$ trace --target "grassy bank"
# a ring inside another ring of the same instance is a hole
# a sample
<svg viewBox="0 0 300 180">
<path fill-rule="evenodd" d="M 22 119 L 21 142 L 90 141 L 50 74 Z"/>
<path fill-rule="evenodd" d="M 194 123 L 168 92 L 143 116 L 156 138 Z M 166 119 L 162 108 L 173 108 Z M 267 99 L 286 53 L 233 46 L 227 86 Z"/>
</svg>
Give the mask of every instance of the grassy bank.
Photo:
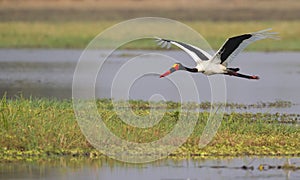
<svg viewBox="0 0 300 180">
<path fill-rule="evenodd" d="M 82 21 L 58 22 L 13 22 L 0 22 L 0 48 L 85 48 L 91 40 L 97 35 L 109 27 L 121 21 L 104 21 L 93 21 L 86 22 Z M 217 22 L 209 21 L 183 21 L 188 25 L 200 33 L 209 43 L 213 49 L 218 49 L 229 36 L 237 35 L 243 33 L 251 32 L 271 27 L 275 31 L 280 33 L 281 40 L 266 40 L 255 43 L 246 48 L 247 50 L 264 51 L 300 51 L 300 37 L 298 36 L 300 33 L 300 21 L 261 21 L 257 22 L 253 21 L 241 22 L 235 22 L 221 21 Z M 135 43 L 133 46 L 129 46 L 126 48 L 143 49 L 153 49 L 158 48 L 154 42 L 149 40 Z M 115 40 L 111 39 L 108 42 Z"/>
<path fill-rule="evenodd" d="M 32 159 L 44 157 L 65 155 L 78 156 L 85 156 L 93 158 L 102 156 L 103 155 L 92 147 L 82 134 L 75 118 L 71 101 L 66 101 L 43 99 L 29 99 L 19 98 L 12 100 L 8 100 L 3 98 L 0 103 L 0 161 L 7 161 L 21 159 Z M 287 125 L 281 123 L 277 120 L 279 115 L 259 114 L 237 113 L 226 114 L 216 135 L 207 147 L 200 149 L 198 146 L 198 142 L 207 120 L 208 114 L 207 112 L 200 113 L 198 121 L 192 134 L 185 144 L 171 155 L 175 158 L 198 157 L 225 156 L 256 155 L 291 155 L 300 156 L 300 129 L 298 125 L 292 123 Z M 102 115 L 103 120 L 110 129 L 118 136 L 136 142 L 149 142 L 160 138 L 173 129 L 178 119 L 179 112 L 176 109 L 180 104 L 168 103 L 167 107 L 171 110 L 167 112 L 159 123 L 152 128 L 144 129 L 131 127 L 120 120 L 114 111 L 110 102 L 106 100 L 98 101 L 98 110 Z M 145 102 L 135 101 L 130 104 L 138 115 L 144 115 L 149 114 L 149 104 Z"/>
</svg>

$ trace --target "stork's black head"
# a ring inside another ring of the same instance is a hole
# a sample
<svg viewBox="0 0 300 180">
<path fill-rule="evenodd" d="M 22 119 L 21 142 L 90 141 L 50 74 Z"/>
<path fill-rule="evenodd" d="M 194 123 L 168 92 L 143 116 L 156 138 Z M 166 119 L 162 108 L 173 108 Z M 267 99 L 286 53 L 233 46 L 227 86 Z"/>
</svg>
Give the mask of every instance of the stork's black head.
<svg viewBox="0 0 300 180">
<path fill-rule="evenodd" d="M 164 77 L 178 70 L 186 70 L 186 68 L 180 63 L 175 63 L 168 71 L 161 75 L 160 74 L 160 78 Z"/>
</svg>

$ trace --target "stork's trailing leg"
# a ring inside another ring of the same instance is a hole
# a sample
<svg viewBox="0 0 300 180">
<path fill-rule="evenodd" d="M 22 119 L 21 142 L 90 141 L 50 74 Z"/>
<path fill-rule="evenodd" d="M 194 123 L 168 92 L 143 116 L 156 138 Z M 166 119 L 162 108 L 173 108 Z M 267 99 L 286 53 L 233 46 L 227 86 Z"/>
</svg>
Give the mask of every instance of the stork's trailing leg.
<svg viewBox="0 0 300 180">
<path fill-rule="evenodd" d="M 247 75 L 238 73 L 234 71 L 228 71 L 228 72 L 223 74 L 233 76 L 249 79 L 257 79 L 258 81 L 259 77 L 260 76 L 252 75 Z"/>
</svg>

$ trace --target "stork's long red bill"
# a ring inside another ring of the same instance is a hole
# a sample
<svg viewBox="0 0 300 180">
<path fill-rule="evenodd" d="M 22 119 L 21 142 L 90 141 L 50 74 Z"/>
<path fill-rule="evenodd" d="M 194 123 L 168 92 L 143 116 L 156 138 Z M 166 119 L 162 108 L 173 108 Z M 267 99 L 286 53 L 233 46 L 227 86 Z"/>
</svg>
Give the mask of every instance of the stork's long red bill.
<svg viewBox="0 0 300 180">
<path fill-rule="evenodd" d="M 168 71 L 163 74 L 160 75 L 160 78 L 164 77 L 172 73 L 171 72 L 169 69 Z"/>
<path fill-rule="evenodd" d="M 164 77 L 178 70 L 179 70 L 179 63 L 178 65 L 177 63 L 173 65 L 172 68 L 171 68 L 166 72 L 164 74 L 160 75 L 160 78 Z"/>
</svg>

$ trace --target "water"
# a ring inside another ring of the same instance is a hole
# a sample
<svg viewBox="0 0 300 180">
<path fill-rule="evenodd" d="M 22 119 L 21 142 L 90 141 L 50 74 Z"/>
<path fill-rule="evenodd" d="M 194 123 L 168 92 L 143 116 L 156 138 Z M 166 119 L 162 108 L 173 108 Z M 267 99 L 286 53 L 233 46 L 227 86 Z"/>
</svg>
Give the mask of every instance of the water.
<svg viewBox="0 0 300 180">
<path fill-rule="evenodd" d="M 34 162 L 20 162 L 16 163 L 0 164 L 0 179 L 12 180 L 19 179 L 42 179 L 46 180 L 59 179 L 72 179 L 76 180 L 87 179 L 112 180 L 127 179 L 136 180 L 141 179 L 148 180 L 187 180 L 220 179 L 270 179 L 274 180 L 281 179 L 286 179 L 291 180 L 300 178 L 300 171 L 278 169 L 289 160 L 290 164 L 298 167 L 300 163 L 300 158 L 274 158 L 262 157 L 258 158 L 252 157 L 243 157 L 243 158 L 188 160 L 163 160 L 154 162 L 150 164 L 140 164 L 136 165 L 130 164 L 126 164 L 103 158 L 98 160 L 78 159 L 68 159 L 64 158 L 53 160 Z M 263 170 L 258 170 L 261 164 L 265 169 Z M 268 169 L 271 165 L 275 168 Z"/>
<path fill-rule="evenodd" d="M 270 53 L 256 52 L 247 52 L 239 55 L 236 60 L 232 62 L 231 67 L 239 67 L 243 73 L 259 75 L 261 78 L 259 81 L 242 79 L 234 77 L 226 77 L 227 98 L 227 102 L 231 103 L 248 104 L 254 104 L 260 102 L 290 101 L 294 104 L 290 107 L 265 108 L 259 108 L 259 112 L 261 111 L 273 113 L 279 112 L 286 113 L 294 113 L 298 114 L 300 109 L 300 85 L 299 81 L 300 73 L 300 53 L 296 52 L 274 52 Z M 81 54 L 82 50 L 60 50 L 2 49 L 0 52 L 0 95 L 6 92 L 8 97 L 12 97 L 21 92 L 24 96 L 67 98 L 72 98 L 72 83 L 74 71 L 78 60 Z M 163 58 L 152 53 L 158 53 L 167 55 L 188 66 L 193 66 L 194 62 L 184 53 L 180 51 L 147 51 L 121 50 L 112 54 L 105 63 L 98 76 L 96 86 L 96 96 L 102 98 L 110 98 L 112 82 L 120 67 L 133 58 L 137 61 L 153 62 L 160 58 L 163 63 Z M 167 100 L 176 101 L 180 101 L 180 95 L 174 84 L 170 82 L 167 78 L 161 79 L 155 74 L 141 77 L 134 82 L 130 89 L 129 95 L 131 99 L 136 99 L 149 100 L 155 94 L 161 94 Z M 193 74 L 200 98 L 199 102 L 211 101 L 210 86 L 206 76 L 201 74 Z M 164 62 L 160 72 L 165 72 L 173 64 Z M 187 76 L 188 72 L 177 72 L 168 77 Z M 133 70 L 139 70 L 145 68 L 140 66 L 132 67 Z M 100 50 L 99 55 L 103 54 L 104 50 Z M 126 86 L 126 81 L 122 81 Z M 258 110 L 252 109 L 251 112 Z"/>
<path fill-rule="evenodd" d="M 0 52 L 0 94 L 7 92 L 7 97 L 12 97 L 20 93 L 27 97 L 31 95 L 35 97 L 46 97 L 69 98 L 71 97 L 71 91 L 72 79 L 76 63 L 82 51 L 74 50 L 26 50 L 2 49 Z"/>
</svg>

